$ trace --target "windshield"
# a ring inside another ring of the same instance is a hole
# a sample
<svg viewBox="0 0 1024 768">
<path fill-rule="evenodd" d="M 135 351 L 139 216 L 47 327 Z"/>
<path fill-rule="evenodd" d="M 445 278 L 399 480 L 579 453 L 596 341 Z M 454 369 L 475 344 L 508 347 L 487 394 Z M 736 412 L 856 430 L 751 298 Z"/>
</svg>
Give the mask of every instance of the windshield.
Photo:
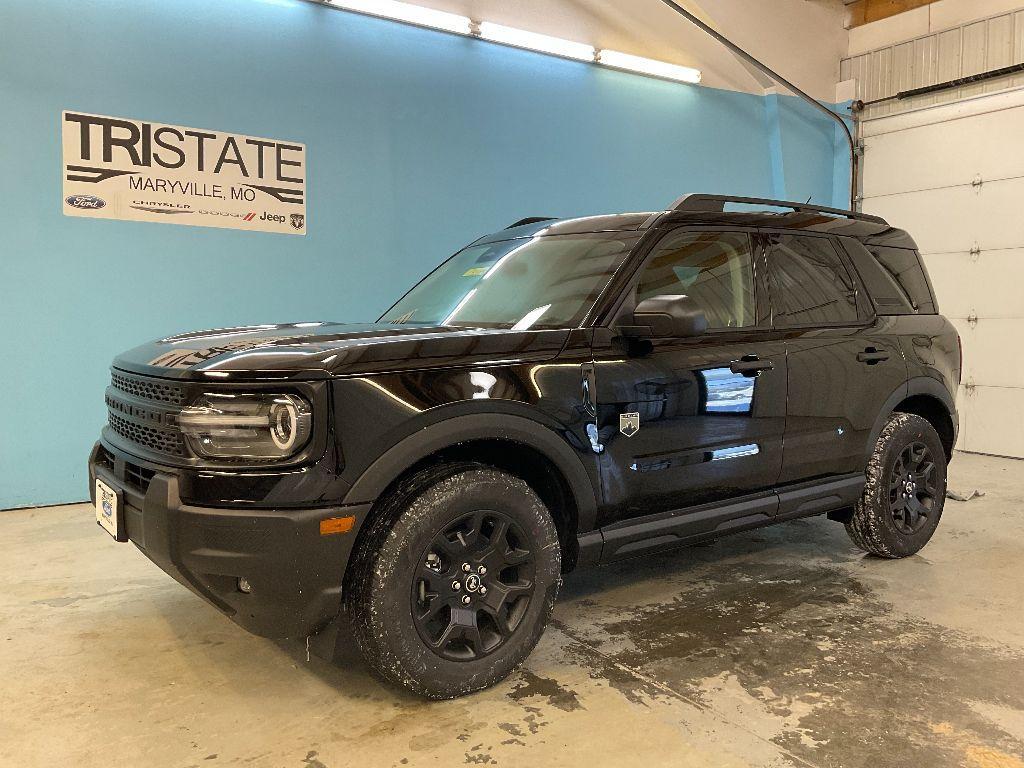
<svg viewBox="0 0 1024 768">
<path fill-rule="evenodd" d="M 632 233 L 597 233 L 591 234 L 536 237 L 471 246 L 451 257 L 410 291 L 380 318 L 381 322 L 484 327 L 505 327 L 513 329 L 575 327 L 582 321 L 639 236 Z"/>
</svg>

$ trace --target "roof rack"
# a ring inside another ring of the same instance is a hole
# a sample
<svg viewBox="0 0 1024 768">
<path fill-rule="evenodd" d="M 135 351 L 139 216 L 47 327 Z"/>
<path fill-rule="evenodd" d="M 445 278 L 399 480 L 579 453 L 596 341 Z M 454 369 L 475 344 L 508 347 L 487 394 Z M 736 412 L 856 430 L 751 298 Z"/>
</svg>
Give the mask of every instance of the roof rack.
<svg viewBox="0 0 1024 768">
<path fill-rule="evenodd" d="M 888 225 L 887 221 L 882 217 L 853 211 L 804 203 L 757 198 L 693 193 L 680 197 L 667 210 L 691 212 L 723 212 L 727 203 L 784 208 L 799 212 L 813 212 Z"/>
<path fill-rule="evenodd" d="M 506 229 L 510 229 L 524 225 L 556 220 L 554 217 L 546 217 L 541 216 L 537 217 L 530 217 L 524 218 L 506 227 Z"/>
</svg>

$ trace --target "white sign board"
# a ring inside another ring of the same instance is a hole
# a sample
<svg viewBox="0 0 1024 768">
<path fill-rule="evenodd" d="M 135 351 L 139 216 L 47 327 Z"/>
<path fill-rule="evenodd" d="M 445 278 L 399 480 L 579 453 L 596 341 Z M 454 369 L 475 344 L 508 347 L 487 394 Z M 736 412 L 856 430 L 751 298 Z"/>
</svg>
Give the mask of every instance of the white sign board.
<svg viewBox="0 0 1024 768">
<path fill-rule="evenodd" d="M 306 233 L 306 167 L 305 144 L 129 119 L 66 111 L 62 112 L 63 173 L 63 211 L 71 216 L 182 224 L 296 234 Z"/>
</svg>

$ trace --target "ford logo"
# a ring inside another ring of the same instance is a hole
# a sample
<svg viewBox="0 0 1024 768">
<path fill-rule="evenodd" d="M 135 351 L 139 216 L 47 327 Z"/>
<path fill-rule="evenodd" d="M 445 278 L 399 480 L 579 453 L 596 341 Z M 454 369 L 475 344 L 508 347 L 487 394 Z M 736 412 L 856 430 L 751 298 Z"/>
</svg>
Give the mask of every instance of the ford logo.
<svg viewBox="0 0 1024 768">
<path fill-rule="evenodd" d="M 66 198 L 66 203 L 73 207 L 81 209 L 99 209 L 105 207 L 106 203 L 103 199 L 92 195 L 73 195 Z"/>
</svg>

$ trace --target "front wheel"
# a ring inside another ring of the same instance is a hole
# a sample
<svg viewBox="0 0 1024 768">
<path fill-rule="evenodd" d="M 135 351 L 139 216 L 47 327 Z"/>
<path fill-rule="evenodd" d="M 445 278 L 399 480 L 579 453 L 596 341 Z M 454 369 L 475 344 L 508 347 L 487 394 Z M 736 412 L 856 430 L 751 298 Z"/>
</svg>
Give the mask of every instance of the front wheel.
<svg viewBox="0 0 1024 768">
<path fill-rule="evenodd" d="M 851 520 L 846 525 L 847 532 L 858 547 L 876 556 L 887 558 L 901 558 L 917 553 L 931 538 L 939 522 L 945 500 L 947 463 L 944 449 L 937 433 L 928 421 L 914 414 L 894 413 L 882 430 L 867 468 L 867 479 L 862 498 L 856 503 Z"/>
<path fill-rule="evenodd" d="M 550 616 L 560 582 L 560 548 L 556 527 L 545 505 L 522 479 L 479 464 L 455 463 L 429 468 L 405 481 L 384 501 L 373 526 L 358 550 L 346 602 L 358 645 L 371 670 L 381 679 L 432 699 L 451 698 L 488 687 L 503 679 L 532 652 Z"/>
</svg>

